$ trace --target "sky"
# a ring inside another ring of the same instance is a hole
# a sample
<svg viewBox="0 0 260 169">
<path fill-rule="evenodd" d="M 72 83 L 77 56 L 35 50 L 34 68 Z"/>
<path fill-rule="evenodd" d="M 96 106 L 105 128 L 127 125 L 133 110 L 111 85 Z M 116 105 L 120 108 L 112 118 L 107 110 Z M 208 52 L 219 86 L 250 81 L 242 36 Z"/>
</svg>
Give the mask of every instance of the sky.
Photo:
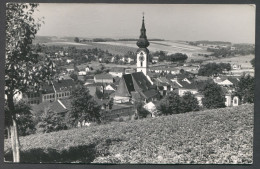
<svg viewBox="0 0 260 169">
<path fill-rule="evenodd" d="M 235 43 L 255 43 L 255 6 L 246 4 L 230 5 L 197 5 L 187 4 L 183 5 L 179 4 L 92 4 L 74 3 L 70 4 L 40 3 L 38 10 L 35 14 L 35 18 L 39 18 L 44 17 L 45 24 L 42 25 L 37 35 L 46 36 L 56 36 L 60 37 L 64 36 L 73 37 L 98 38 L 139 38 L 143 12 L 145 17 L 145 23 L 148 39 L 155 38 L 170 40 L 182 40 L 193 41 L 202 40 L 227 41 Z"/>
</svg>

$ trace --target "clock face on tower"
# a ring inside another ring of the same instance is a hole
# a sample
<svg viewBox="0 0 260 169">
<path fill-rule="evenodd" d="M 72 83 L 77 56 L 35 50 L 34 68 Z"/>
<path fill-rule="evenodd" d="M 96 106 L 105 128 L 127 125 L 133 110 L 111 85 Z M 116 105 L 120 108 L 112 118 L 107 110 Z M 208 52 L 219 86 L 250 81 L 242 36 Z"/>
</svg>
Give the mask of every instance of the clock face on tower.
<svg viewBox="0 0 260 169">
<path fill-rule="evenodd" d="M 139 58 L 140 61 L 144 61 L 144 56 L 142 54 Z"/>
</svg>

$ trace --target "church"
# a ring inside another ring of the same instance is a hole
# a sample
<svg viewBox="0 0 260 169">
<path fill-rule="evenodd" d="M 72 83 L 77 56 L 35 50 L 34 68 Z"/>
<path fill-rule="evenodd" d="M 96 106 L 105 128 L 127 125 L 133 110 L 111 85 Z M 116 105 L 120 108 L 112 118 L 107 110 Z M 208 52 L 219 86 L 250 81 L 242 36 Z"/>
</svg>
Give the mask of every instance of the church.
<svg viewBox="0 0 260 169">
<path fill-rule="evenodd" d="M 129 74 L 127 74 L 123 75 L 119 82 L 118 88 L 117 89 L 115 93 L 114 102 L 117 103 L 125 103 L 137 101 L 142 101 L 146 102 L 158 100 L 160 97 L 160 95 L 158 91 L 156 86 L 152 84 L 152 82 L 150 78 L 147 74 L 148 73 L 149 59 L 149 50 L 146 48 L 149 46 L 149 42 L 147 39 L 145 26 L 144 19 L 144 15 L 143 17 L 141 29 L 141 33 L 139 38 L 136 44 L 139 47 L 136 52 L 137 57 L 136 72 Z"/>
</svg>

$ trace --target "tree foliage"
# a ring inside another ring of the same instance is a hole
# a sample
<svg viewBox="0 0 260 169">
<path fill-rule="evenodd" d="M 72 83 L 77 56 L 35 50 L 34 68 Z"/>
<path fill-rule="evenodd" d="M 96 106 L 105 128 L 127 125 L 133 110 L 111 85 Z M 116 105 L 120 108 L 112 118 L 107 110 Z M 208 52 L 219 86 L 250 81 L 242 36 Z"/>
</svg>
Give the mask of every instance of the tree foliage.
<svg viewBox="0 0 260 169">
<path fill-rule="evenodd" d="M 253 58 L 250 62 L 253 67 L 255 68 L 255 58 Z"/>
<path fill-rule="evenodd" d="M 198 100 L 196 99 L 194 95 L 190 92 L 185 92 L 183 96 L 182 97 L 182 103 L 181 101 L 182 108 L 182 112 L 198 111 L 200 109 L 199 106 Z"/>
<path fill-rule="evenodd" d="M 210 81 L 209 81 L 199 90 L 203 93 L 204 97 L 202 100 L 202 103 L 204 107 L 209 108 L 220 108 L 225 107 L 225 98 L 222 91 L 221 87 L 215 83 Z"/>
<path fill-rule="evenodd" d="M 167 94 L 167 96 L 160 101 L 157 107 L 157 108 L 161 113 L 163 115 L 167 115 L 183 113 L 193 111 L 198 111 L 199 109 L 198 101 L 197 100 L 192 93 L 188 92 L 185 93 L 184 96 L 180 97 L 177 93 L 171 92 Z"/>
<path fill-rule="evenodd" d="M 74 42 L 78 43 L 79 42 L 79 38 L 77 37 L 75 37 L 74 40 Z"/>
<path fill-rule="evenodd" d="M 205 65 L 200 68 L 198 72 L 198 75 L 203 76 L 209 76 L 223 74 L 223 71 L 230 71 L 231 69 L 231 65 L 228 63 L 218 63 L 220 64 L 214 63 L 209 63 Z"/>
<path fill-rule="evenodd" d="M 152 114 L 150 112 L 143 107 L 144 106 L 143 102 L 137 101 L 134 103 L 136 109 L 138 118 L 145 118 L 150 114 Z"/>
<path fill-rule="evenodd" d="M 83 86 L 81 86 L 77 88 L 72 92 L 72 109 L 69 113 L 70 123 L 72 125 L 76 125 L 77 123 L 77 122 L 85 120 L 85 121 L 100 122 L 100 112 L 101 108 L 90 94 L 89 95 L 89 90 L 85 87 Z"/>
<path fill-rule="evenodd" d="M 245 103 L 254 103 L 254 96 L 255 82 L 255 78 L 249 75 L 243 75 L 240 79 L 240 81 L 238 83 L 236 95 L 240 96 L 241 99 L 242 97 L 242 102 Z"/>
<path fill-rule="evenodd" d="M 34 38 L 41 25 L 40 21 L 34 19 L 33 14 L 39 4 L 29 3 L 31 4 L 23 3 L 6 3 L 6 48 L 5 71 L 5 94 L 7 97 L 7 104 L 9 111 L 5 112 L 6 116 L 11 117 L 12 121 L 11 130 L 11 138 L 13 154 L 13 162 L 20 162 L 20 148 L 18 135 L 17 128 L 17 111 L 15 110 L 14 99 L 15 94 L 22 92 L 25 92 L 29 90 L 36 90 L 40 88 L 39 84 L 43 83 L 46 80 L 50 79 L 54 68 L 54 66 L 51 61 L 49 57 L 41 57 L 36 53 L 31 51 L 31 45 Z M 6 113 L 10 113 L 8 116 Z"/>
<path fill-rule="evenodd" d="M 22 136 L 28 135 L 34 133 L 35 129 L 35 123 L 34 125 L 33 115 L 30 110 L 31 110 L 31 107 L 25 101 L 21 100 L 19 101 L 14 103 L 15 105 L 15 109 L 17 117 L 18 133 L 21 137 Z M 11 112 L 7 112 L 10 111 L 7 105 L 5 105 L 5 110 L 6 114 L 5 119 L 5 126 L 9 131 L 9 128 L 12 124 Z"/>
<path fill-rule="evenodd" d="M 47 133 L 55 131 L 64 130 L 68 128 L 64 117 L 65 116 L 64 114 L 60 114 L 52 111 L 50 110 L 46 110 L 48 111 L 43 111 L 40 116 L 38 121 L 39 121 L 36 126 L 37 132 L 40 133 Z"/>
</svg>

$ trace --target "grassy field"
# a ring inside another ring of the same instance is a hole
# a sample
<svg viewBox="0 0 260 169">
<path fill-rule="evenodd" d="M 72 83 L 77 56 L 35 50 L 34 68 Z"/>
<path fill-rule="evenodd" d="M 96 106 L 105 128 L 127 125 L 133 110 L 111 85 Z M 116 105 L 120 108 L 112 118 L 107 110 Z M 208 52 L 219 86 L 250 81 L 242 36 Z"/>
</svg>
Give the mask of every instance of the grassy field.
<svg viewBox="0 0 260 169">
<path fill-rule="evenodd" d="M 69 130 L 44 134 L 37 134 L 20 138 L 21 148 L 21 162 L 37 163 L 41 162 L 96 163 L 140 163 L 173 164 L 186 164 L 190 163 L 195 164 L 251 164 L 253 153 L 253 105 L 242 105 L 242 106 L 188 113 L 126 122 L 116 122 L 109 124 Z M 10 161 L 11 153 L 10 144 L 10 140 L 5 140 L 5 145 L 4 149 L 5 155 L 5 160 Z"/>
<path fill-rule="evenodd" d="M 175 41 L 150 41 L 150 45 L 148 48 L 151 52 L 160 51 L 160 50 L 165 51 L 169 54 L 178 53 L 186 53 L 189 57 L 193 58 L 198 56 L 198 53 L 205 53 L 203 54 L 209 53 L 204 49 L 199 47 L 193 46 Z M 97 44 L 111 45 L 116 46 L 124 46 L 128 47 L 137 48 L 136 43 L 135 41 L 118 41 L 114 42 L 98 42 Z"/>
<path fill-rule="evenodd" d="M 53 42 L 49 42 L 43 43 L 41 44 L 48 45 L 53 45 L 65 47 L 74 46 L 79 49 L 91 49 L 96 48 L 101 49 L 106 51 L 107 49 L 111 54 L 118 55 L 123 55 L 127 53 L 128 51 L 137 52 L 135 51 L 139 48 L 137 46 L 135 47 L 122 46 L 116 45 L 106 44 L 91 42 L 78 43 L 72 42 L 57 41 Z"/>
<path fill-rule="evenodd" d="M 68 46 L 75 46 L 78 48 L 84 49 L 99 48 L 103 50 L 108 50 L 110 53 L 122 55 L 129 51 L 135 52 L 138 48 L 135 41 L 124 41 L 102 42 L 93 42 L 75 43 L 72 37 L 61 37 L 63 38 L 55 37 L 46 37 L 42 36 L 44 37 L 38 37 L 37 36 L 33 43 L 41 43 L 47 45 L 54 45 L 67 47 Z M 170 41 L 166 40 L 168 41 L 150 41 L 150 46 L 148 47 L 151 52 L 159 51 L 161 50 L 165 51 L 169 54 L 178 53 L 178 52 L 185 53 L 190 57 L 188 58 L 199 59 L 204 59 L 197 55 L 200 54 L 205 54 L 209 53 L 203 48 L 189 45 L 184 42 L 174 41 Z"/>
<path fill-rule="evenodd" d="M 237 64 L 241 65 L 242 68 L 244 68 L 248 69 L 253 68 L 250 62 L 255 56 L 256 55 L 247 55 L 243 56 L 239 55 L 241 56 L 228 57 L 224 58 L 219 58 L 221 59 L 217 58 L 213 60 L 213 61 L 217 63 L 222 63 L 220 62 L 224 63 Z M 208 61 L 206 62 L 210 62 L 212 61 Z"/>
</svg>

